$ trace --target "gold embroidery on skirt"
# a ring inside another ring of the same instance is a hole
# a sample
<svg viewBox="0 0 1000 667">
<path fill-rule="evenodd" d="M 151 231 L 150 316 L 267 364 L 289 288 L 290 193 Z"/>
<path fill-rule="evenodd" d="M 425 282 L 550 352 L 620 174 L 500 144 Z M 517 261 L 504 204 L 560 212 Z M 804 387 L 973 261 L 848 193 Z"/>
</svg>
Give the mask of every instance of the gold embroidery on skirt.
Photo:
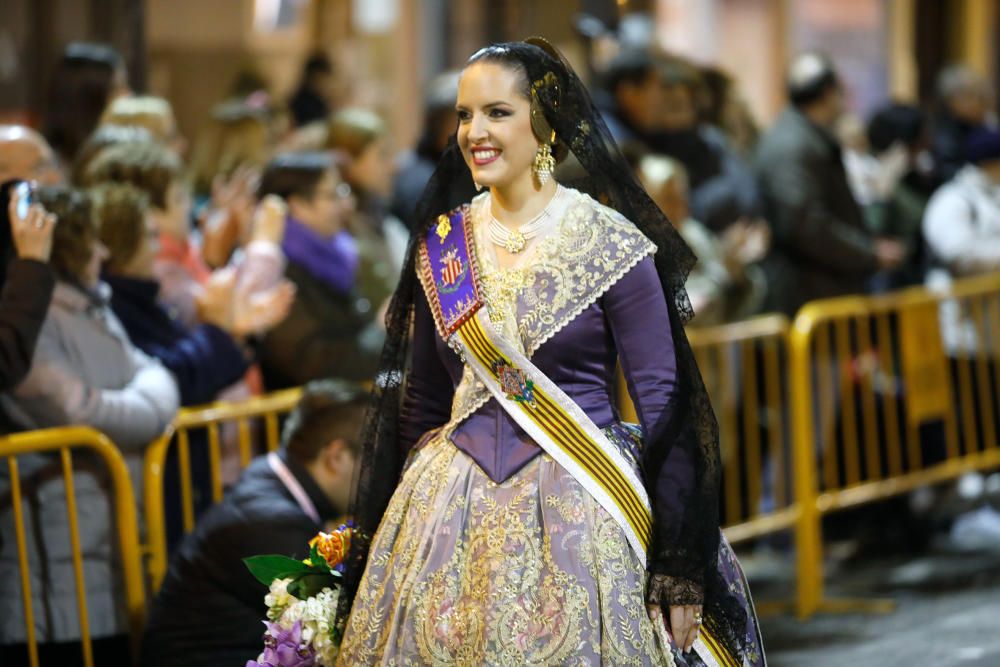
<svg viewBox="0 0 1000 667">
<path fill-rule="evenodd" d="M 441 437 L 433 439 L 411 460 L 374 542 L 368 569 L 357 596 L 340 655 L 341 664 L 430 665 L 589 665 L 598 662 L 610 665 L 650 665 L 664 662 L 645 608 L 643 590 L 645 574 L 631 551 L 619 526 L 570 475 L 544 453 L 502 484 L 493 483 L 473 461 Z"/>
</svg>

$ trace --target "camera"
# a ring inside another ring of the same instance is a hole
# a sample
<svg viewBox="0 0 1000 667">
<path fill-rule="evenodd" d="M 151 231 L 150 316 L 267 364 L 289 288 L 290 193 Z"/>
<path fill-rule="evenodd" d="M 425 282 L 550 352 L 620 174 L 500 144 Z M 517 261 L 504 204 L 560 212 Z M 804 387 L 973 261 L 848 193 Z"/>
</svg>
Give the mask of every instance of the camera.
<svg viewBox="0 0 1000 667">
<path fill-rule="evenodd" d="M 14 190 L 14 194 L 17 198 L 17 203 L 16 214 L 22 220 L 26 219 L 28 215 L 30 207 L 33 202 L 33 187 L 28 181 L 22 181 L 15 186 Z"/>
</svg>

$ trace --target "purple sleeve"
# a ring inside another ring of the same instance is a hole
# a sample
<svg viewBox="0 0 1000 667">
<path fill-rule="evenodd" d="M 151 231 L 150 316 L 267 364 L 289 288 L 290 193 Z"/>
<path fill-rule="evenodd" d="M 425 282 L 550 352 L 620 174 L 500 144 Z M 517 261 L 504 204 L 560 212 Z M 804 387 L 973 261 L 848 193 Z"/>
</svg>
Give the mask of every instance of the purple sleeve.
<svg viewBox="0 0 1000 667">
<path fill-rule="evenodd" d="M 437 347 L 438 336 L 430 309 L 422 289 L 417 286 L 415 302 L 414 329 L 412 348 L 412 360 L 401 411 L 400 446 L 404 456 L 428 430 L 444 425 L 449 420 L 454 389 L 451 378 L 440 358 Z"/>
<path fill-rule="evenodd" d="M 654 442 L 669 418 L 672 398 L 677 388 L 677 366 L 668 309 L 660 281 L 652 258 L 645 258 L 603 296 L 603 304 L 629 391 L 639 417 L 646 443 Z M 695 463 L 692 453 L 675 446 L 670 451 L 657 479 L 647 480 L 658 530 L 665 537 L 678 535 L 685 502 L 695 485 Z"/>
<path fill-rule="evenodd" d="M 602 300 L 630 395 L 635 405 L 646 440 L 654 439 L 660 425 L 666 420 L 670 399 L 674 391 L 677 375 L 669 315 L 662 288 L 652 258 L 645 258 L 607 291 Z"/>
</svg>

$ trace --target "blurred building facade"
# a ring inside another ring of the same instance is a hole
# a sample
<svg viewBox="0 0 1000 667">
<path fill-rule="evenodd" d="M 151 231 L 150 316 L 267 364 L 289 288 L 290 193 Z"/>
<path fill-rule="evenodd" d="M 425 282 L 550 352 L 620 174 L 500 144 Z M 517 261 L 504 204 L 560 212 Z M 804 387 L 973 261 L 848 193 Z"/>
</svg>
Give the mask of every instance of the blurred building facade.
<svg viewBox="0 0 1000 667">
<path fill-rule="evenodd" d="M 835 58 L 847 81 L 852 108 L 863 114 L 889 98 L 911 101 L 929 101 L 936 72 L 946 63 L 967 63 L 996 82 L 1000 73 L 995 35 L 1000 24 L 999 0 L 545 0 L 211 0 L 0 0 L 0 118 L 33 121 L 45 102 L 47 77 L 63 46 L 74 39 L 111 42 L 126 56 L 134 89 L 168 97 L 174 105 L 183 133 L 194 137 L 211 107 L 226 97 L 241 73 L 258 75 L 276 100 L 283 100 L 296 85 L 302 60 L 317 50 L 326 52 L 336 65 L 336 103 L 366 105 L 384 114 L 399 146 L 411 145 L 420 129 L 423 86 L 439 71 L 460 65 L 476 48 L 493 41 L 543 34 L 562 49 L 582 73 L 601 40 L 581 37 L 591 24 L 577 20 L 585 13 L 610 24 L 627 15 L 645 11 L 652 19 L 652 38 L 661 46 L 699 62 L 716 64 L 733 74 L 758 121 L 768 123 L 783 105 L 782 70 L 789 55 L 805 48 L 823 49 Z"/>
</svg>

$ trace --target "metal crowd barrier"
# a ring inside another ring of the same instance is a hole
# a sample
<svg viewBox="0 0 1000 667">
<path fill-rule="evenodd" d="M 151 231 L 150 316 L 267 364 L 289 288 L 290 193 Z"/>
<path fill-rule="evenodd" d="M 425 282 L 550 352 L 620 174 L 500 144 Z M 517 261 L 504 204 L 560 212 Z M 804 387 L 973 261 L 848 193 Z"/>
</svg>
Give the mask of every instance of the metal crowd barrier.
<svg viewBox="0 0 1000 667">
<path fill-rule="evenodd" d="M 251 420 L 263 420 L 265 446 L 268 451 L 276 450 L 280 443 L 279 416 L 292 410 L 301 398 L 302 389 L 296 388 L 238 402 L 213 404 L 194 408 L 182 408 L 165 433 L 150 445 L 146 452 L 144 466 L 144 498 L 147 538 L 147 569 L 152 591 L 158 590 L 167 569 L 167 529 L 165 521 L 164 475 L 168 452 L 172 445 L 176 444 L 180 483 L 181 514 L 184 534 L 192 531 L 195 524 L 194 488 L 191 470 L 191 435 L 193 431 L 206 430 L 211 484 L 211 499 L 213 504 L 222 500 L 224 490 L 222 478 L 222 452 L 220 428 L 223 424 L 235 422 L 237 427 L 240 467 L 244 469 L 255 455 Z"/>
<path fill-rule="evenodd" d="M 22 492 L 23 482 L 16 458 L 29 454 L 58 454 L 65 488 L 69 536 L 71 546 L 83 662 L 88 667 L 95 665 L 90 635 L 83 560 L 73 470 L 73 452 L 95 455 L 103 462 L 110 474 L 115 512 L 114 516 L 120 554 L 126 606 L 134 650 L 138 647 L 145 611 L 145 592 L 142 574 L 135 501 L 133 488 L 125 461 L 118 449 L 106 436 L 88 427 L 67 427 L 42 430 L 0 437 L 0 456 L 6 457 L 9 472 L 10 496 L 13 517 L 30 666 L 38 667 L 39 660 L 31 586 Z"/>
<path fill-rule="evenodd" d="M 822 610 L 835 611 L 885 607 L 869 600 L 831 600 L 824 597 L 821 518 L 826 514 L 903 494 L 916 488 L 954 479 L 967 472 L 1000 467 L 997 427 L 1000 349 L 1000 274 L 956 281 L 945 294 L 935 294 L 921 287 L 877 297 L 848 297 L 808 303 L 796 316 L 790 336 L 791 406 L 794 434 L 794 476 L 800 514 L 797 524 L 797 612 L 801 618 Z"/>
<path fill-rule="evenodd" d="M 687 333 L 719 424 L 722 471 L 722 494 L 721 519 L 727 539 L 734 543 L 747 541 L 767 534 L 792 529 L 797 518 L 797 508 L 790 484 L 790 434 L 788 410 L 787 351 L 788 320 L 784 315 L 772 314 L 725 325 L 688 329 Z M 638 421 L 622 377 L 619 376 L 618 402 L 623 419 Z"/>
<path fill-rule="evenodd" d="M 729 542 L 738 543 L 792 527 L 798 515 L 789 485 L 790 441 L 787 408 L 788 391 L 787 374 L 787 335 L 790 324 L 784 315 L 772 314 L 730 324 L 708 328 L 692 328 L 687 332 L 719 424 L 722 477 L 721 521 Z"/>
</svg>

